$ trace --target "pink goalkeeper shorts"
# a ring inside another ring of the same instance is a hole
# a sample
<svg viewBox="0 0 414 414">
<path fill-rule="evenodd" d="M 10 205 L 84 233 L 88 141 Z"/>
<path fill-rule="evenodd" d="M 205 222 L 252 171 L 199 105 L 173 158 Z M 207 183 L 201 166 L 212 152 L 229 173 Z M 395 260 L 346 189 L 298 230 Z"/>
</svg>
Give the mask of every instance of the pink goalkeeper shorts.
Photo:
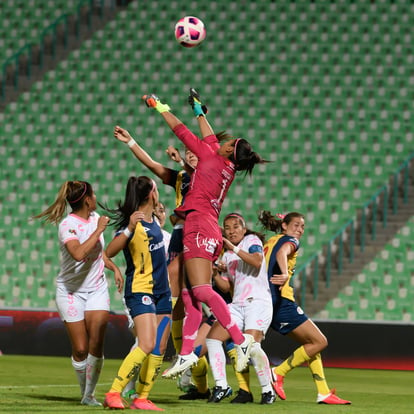
<svg viewBox="0 0 414 414">
<path fill-rule="evenodd" d="M 183 245 L 184 246 L 183 251 L 184 261 L 193 258 L 204 258 L 214 262 L 219 256 L 223 245 L 221 229 L 215 219 L 205 214 L 200 213 L 196 211 L 191 211 L 186 217 L 184 226 Z"/>
</svg>

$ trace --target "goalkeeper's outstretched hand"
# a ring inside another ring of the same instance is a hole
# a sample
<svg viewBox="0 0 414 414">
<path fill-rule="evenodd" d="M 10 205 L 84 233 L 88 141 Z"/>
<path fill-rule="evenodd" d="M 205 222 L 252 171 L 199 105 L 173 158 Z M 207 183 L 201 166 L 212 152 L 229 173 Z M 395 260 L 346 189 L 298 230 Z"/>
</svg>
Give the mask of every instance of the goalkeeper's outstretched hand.
<svg viewBox="0 0 414 414">
<path fill-rule="evenodd" d="M 188 101 L 192 108 L 195 116 L 197 117 L 201 116 L 205 116 L 208 112 L 207 106 L 202 104 L 201 101 L 200 96 L 197 91 L 193 88 L 190 88 L 190 92 L 189 94 Z"/>
<path fill-rule="evenodd" d="M 156 95 L 152 94 L 147 94 L 149 95 L 144 95 L 142 98 L 145 102 L 147 106 L 155 109 L 160 113 L 170 111 L 170 108 L 168 104 L 163 104 Z"/>
</svg>

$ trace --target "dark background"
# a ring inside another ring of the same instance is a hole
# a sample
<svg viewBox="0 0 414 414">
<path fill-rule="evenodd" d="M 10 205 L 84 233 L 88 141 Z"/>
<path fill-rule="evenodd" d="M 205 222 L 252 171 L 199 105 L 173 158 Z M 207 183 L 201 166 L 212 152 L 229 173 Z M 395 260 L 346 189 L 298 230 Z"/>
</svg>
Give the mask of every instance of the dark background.
<svg viewBox="0 0 414 414">
<path fill-rule="evenodd" d="M 414 325 L 395 323 L 360 323 L 341 321 L 328 322 L 322 321 L 316 321 L 318 326 L 328 339 L 329 344 L 322 354 L 324 365 L 330 367 L 388 369 L 414 370 Z M 71 352 L 69 341 L 64 326 L 57 312 L 13 310 L 0 310 L 0 350 L 5 354 L 48 355 L 55 356 L 70 356 Z M 111 314 L 106 336 L 105 347 L 105 358 L 124 358 L 129 351 L 134 341 L 132 336 L 127 327 L 127 318 L 123 315 Z M 263 343 L 263 347 L 273 365 L 277 365 L 280 361 L 289 356 L 298 345 L 289 338 L 280 335 L 270 329 Z M 166 358 L 170 358 L 175 354 L 170 340 Z"/>
</svg>

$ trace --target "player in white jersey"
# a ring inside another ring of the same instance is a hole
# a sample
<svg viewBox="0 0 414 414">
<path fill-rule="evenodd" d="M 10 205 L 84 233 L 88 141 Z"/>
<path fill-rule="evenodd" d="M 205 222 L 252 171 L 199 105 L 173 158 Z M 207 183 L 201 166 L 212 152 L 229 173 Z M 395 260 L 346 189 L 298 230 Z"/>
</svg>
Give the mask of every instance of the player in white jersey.
<svg viewBox="0 0 414 414">
<path fill-rule="evenodd" d="M 96 212 L 96 196 L 90 184 L 83 181 L 66 181 L 61 187 L 54 203 L 44 211 L 33 218 L 43 218 L 50 223 L 59 224 L 59 240 L 61 255 L 60 271 L 57 278 L 56 303 L 60 315 L 65 324 L 72 347 L 72 365 L 76 373 L 82 394 L 81 405 L 101 406 L 94 394 L 104 360 L 103 351 L 104 337 L 109 317 L 110 302 L 107 282 L 104 272 L 104 266 L 113 271 L 118 291 L 122 290 L 124 281 L 120 269 L 104 254 L 104 242 L 103 233 L 109 221 L 108 217 L 104 216 L 100 217 Z M 62 220 L 66 210 L 66 202 L 73 210 Z"/>
<path fill-rule="evenodd" d="M 236 213 L 231 213 L 224 218 L 224 245 L 226 249 L 221 260 L 217 262 L 217 270 L 222 273 L 213 277 L 219 288 L 226 290 L 233 288 L 233 302 L 229 305 L 232 318 L 236 323 L 240 330 L 253 336 L 255 341 L 251 353 L 251 358 L 262 389 L 261 404 L 271 404 L 276 400 L 271 383 L 271 377 L 269 361 L 260 344 L 271 322 L 273 313 L 272 300 L 267 277 L 266 264 L 263 251 L 263 236 L 247 229 L 244 218 Z M 232 390 L 227 382 L 225 365 L 226 361 L 224 350 L 222 345 L 229 337 L 228 332 L 216 321 L 206 339 L 211 368 L 215 381 L 215 386 L 209 402 L 219 402 L 224 398 L 232 394 Z M 237 398 L 231 402 L 252 402 L 253 398 L 251 392 L 240 389 Z"/>
</svg>

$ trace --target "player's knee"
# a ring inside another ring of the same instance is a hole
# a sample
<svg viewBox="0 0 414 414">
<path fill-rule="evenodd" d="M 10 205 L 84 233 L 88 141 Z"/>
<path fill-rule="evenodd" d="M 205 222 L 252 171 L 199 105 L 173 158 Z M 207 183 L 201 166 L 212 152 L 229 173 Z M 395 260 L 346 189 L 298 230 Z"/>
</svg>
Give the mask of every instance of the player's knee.
<svg viewBox="0 0 414 414">
<path fill-rule="evenodd" d="M 328 341 L 326 337 L 323 335 L 322 334 L 317 343 L 319 349 L 319 353 L 320 352 L 325 349 L 328 345 Z"/>
<path fill-rule="evenodd" d="M 193 293 L 195 298 L 199 301 L 205 303 L 209 303 L 210 299 L 214 296 L 214 292 L 215 293 L 210 285 L 201 285 L 193 287 Z"/>
<path fill-rule="evenodd" d="M 151 353 L 154 349 L 156 345 L 156 339 L 155 337 L 153 338 L 146 338 L 141 340 L 141 338 L 139 338 L 139 348 L 146 354 L 147 354 Z"/>
<path fill-rule="evenodd" d="M 72 350 L 73 358 L 77 361 L 83 361 L 87 358 L 89 351 L 87 348 L 88 347 L 80 347 Z"/>
</svg>

